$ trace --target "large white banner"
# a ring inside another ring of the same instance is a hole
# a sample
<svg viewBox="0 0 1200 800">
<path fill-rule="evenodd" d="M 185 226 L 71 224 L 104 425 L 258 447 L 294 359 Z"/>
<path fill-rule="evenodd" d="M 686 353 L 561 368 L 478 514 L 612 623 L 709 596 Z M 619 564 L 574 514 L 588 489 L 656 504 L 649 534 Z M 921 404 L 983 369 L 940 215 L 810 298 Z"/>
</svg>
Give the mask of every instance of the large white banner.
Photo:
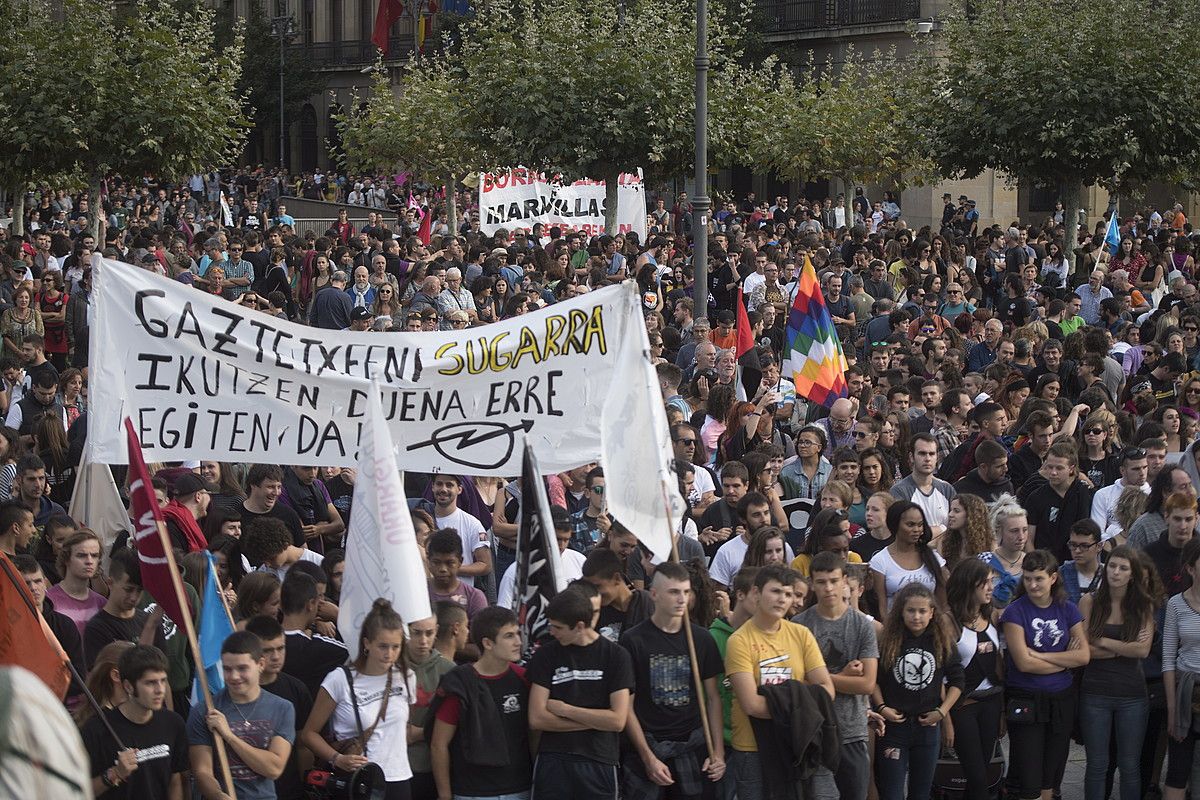
<svg viewBox="0 0 1200 800">
<path fill-rule="evenodd" d="M 644 396 L 630 407 L 624 394 L 644 385 L 646 351 L 638 345 L 645 337 L 632 282 L 607 288 L 514 319 L 461 332 L 379 333 L 324 330 L 295 324 L 207 295 L 180 283 L 117 261 L 102 260 L 93 275 L 89 438 L 91 460 L 109 464 L 128 463 L 122 418 L 130 416 L 149 462 L 206 459 L 284 464 L 354 465 L 372 379 L 382 384 L 381 403 L 404 470 L 519 476 L 522 438 L 528 436 L 546 472 L 559 472 L 600 458 L 601 420 L 609 393 L 620 397 L 629 413 L 662 414 L 661 396 Z M 645 453 L 630 448 L 629 459 Z"/>
<path fill-rule="evenodd" d="M 530 170 L 519 168 L 503 173 L 487 173 L 480 176 L 479 186 L 480 228 L 485 235 L 492 235 L 502 227 L 510 232 L 520 229 L 528 231 L 536 223 L 559 227 L 566 231 L 580 231 L 590 236 L 604 233 L 606 186 L 604 181 L 585 179 L 566 184 Z M 641 169 L 636 174 L 628 173 L 622 175 L 619 183 L 617 221 L 618 232 L 636 232 L 644 244 L 647 237 L 647 207 Z"/>
</svg>

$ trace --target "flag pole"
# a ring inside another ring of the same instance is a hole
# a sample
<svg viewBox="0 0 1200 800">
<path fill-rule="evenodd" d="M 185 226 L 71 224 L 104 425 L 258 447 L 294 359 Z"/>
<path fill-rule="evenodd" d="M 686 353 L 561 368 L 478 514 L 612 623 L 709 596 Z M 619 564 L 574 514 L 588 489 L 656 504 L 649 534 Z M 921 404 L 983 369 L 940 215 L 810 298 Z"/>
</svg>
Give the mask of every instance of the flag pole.
<svg viewBox="0 0 1200 800">
<path fill-rule="evenodd" d="M 156 524 L 179 607 L 183 610 L 183 619 L 175 622 L 183 627 L 188 641 L 201 691 L 208 712 L 215 710 L 193 621 L 188 611 L 189 607 L 182 583 L 182 579 L 176 565 L 173 548 L 164 521 L 158 520 Z M 227 792 L 233 800 L 237 798 L 224 741 L 220 736 L 214 734 L 213 738 L 215 755 L 227 787 Z"/>
<path fill-rule="evenodd" d="M 690 610 L 685 616 L 683 626 L 689 655 L 692 677 L 696 687 L 696 695 L 702 722 L 702 727 L 709 759 L 715 758 L 715 752 L 712 731 L 710 730 L 707 712 L 707 700 L 705 693 L 703 681 L 700 674 L 693 634 L 691 628 Z M 671 544 L 671 561 L 681 564 L 680 560 L 675 529 L 665 483 L 661 483 L 660 488 L 668 522 L 670 540 Z"/>
</svg>

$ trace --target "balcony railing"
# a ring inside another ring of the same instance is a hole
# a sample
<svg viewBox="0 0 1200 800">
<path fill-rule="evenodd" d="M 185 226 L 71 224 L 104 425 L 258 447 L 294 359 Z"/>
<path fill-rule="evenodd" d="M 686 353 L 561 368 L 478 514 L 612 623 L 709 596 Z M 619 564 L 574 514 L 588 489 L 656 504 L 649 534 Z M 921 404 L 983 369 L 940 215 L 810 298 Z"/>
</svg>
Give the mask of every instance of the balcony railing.
<svg viewBox="0 0 1200 800">
<path fill-rule="evenodd" d="M 763 21 L 764 31 L 769 34 L 817 30 L 849 26 L 866 25 L 904 21 L 917 18 L 920 13 L 920 0 L 760 0 L 758 7 Z"/>
<path fill-rule="evenodd" d="M 292 45 L 291 50 L 301 52 L 308 56 L 317 67 L 365 66 L 375 62 L 378 52 L 374 44 L 369 41 L 362 41 L 318 42 L 320 43 Z M 391 37 L 387 61 L 399 60 L 407 57 L 415 50 L 415 41 L 412 35 Z M 426 48 L 436 46 L 439 42 L 431 35 L 426 41 Z"/>
</svg>

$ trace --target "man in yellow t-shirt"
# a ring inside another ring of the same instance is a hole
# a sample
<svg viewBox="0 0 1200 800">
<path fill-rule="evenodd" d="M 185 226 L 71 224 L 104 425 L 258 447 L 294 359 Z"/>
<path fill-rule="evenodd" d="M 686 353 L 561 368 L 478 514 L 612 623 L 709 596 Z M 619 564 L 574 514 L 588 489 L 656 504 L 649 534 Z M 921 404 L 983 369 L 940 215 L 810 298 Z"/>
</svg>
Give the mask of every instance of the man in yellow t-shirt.
<svg viewBox="0 0 1200 800">
<path fill-rule="evenodd" d="M 726 673 L 732 685 L 734 696 L 732 708 L 732 740 L 733 752 L 730 765 L 736 777 L 739 800 L 759 800 L 765 795 L 756 739 L 749 718 L 770 719 L 766 698 L 758 694 L 758 687 L 794 680 L 822 685 L 833 699 L 835 691 L 818 644 L 809 629 L 786 620 L 791 611 L 794 597 L 794 584 L 800 579 L 796 571 L 777 565 L 762 567 L 756 576 L 751 594 L 756 611 L 753 617 L 729 637 L 726 653 Z"/>
</svg>

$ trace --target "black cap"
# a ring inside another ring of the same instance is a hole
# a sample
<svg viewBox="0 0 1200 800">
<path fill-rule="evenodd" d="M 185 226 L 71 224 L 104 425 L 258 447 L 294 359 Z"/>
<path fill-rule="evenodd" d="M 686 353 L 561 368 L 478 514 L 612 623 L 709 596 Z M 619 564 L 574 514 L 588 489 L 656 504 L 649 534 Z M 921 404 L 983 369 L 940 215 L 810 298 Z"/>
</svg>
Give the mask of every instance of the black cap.
<svg viewBox="0 0 1200 800">
<path fill-rule="evenodd" d="M 717 322 L 720 324 L 735 324 L 736 318 L 734 312 L 730 310 L 726 309 L 718 312 L 717 317 Z"/>
<path fill-rule="evenodd" d="M 371 313 L 364 307 L 360 306 L 353 309 L 350 316 L 351 321 L 364 321 L 370 319 Z"/>
<path fill-rule="evenodd" d="M 210 493 L 214 493 L 218 491 L 217 487 L 194 473 L 186 473 L 176 479 L 172 488 L 172 492 L 173 496 L 178 497 L 193 494 L 199 491 L 206 491 Z"/>
</svg>

